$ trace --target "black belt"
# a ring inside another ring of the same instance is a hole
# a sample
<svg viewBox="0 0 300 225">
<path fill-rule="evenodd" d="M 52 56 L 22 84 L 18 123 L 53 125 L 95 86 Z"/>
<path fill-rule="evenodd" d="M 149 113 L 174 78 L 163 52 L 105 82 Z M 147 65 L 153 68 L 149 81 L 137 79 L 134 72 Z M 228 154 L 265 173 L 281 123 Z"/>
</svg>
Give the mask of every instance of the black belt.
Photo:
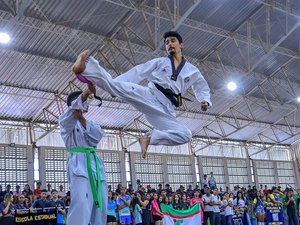
<svg viewBox="0 0 300 225">
<path fill-rule="evenodd" d="M 182 105 L 182 99 L 184 99 L 190 101 L 191 101 L 190 99 L 182 97 L 181 94 L 182 93 L 176 94 L 170 89 L 163 88 L 163 87 L 155 83 L 154 82 L 155 87 L 164 94 L 166 98 L 168 98 L 175 107 L 181 107 Z"/>
</svg>

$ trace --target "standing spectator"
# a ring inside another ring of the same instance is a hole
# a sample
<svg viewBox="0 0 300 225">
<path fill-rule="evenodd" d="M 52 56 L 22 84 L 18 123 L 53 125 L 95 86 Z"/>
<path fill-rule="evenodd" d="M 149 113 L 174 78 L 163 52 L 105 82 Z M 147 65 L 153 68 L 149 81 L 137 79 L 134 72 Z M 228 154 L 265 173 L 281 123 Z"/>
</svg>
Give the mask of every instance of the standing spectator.
<svg viewBox="0 0 300 225">
<path fill-rule="evenodd" d="M 107 225 L 116 225 L 116 213 L 117 205 L 115 197 L 116 197 L 110 190 L 108 193 L 108 201 L 107 218 Z"/>
<path fill-rule="evenodd" d="M 134 191 L 132 184 L 131 183 L 129 184 L 128 185 L 127 193 L 131 194 L 135 192 Z"/>
<path fill-rule="evenodd" d="M 211 190 L 215 190 L 214 189 L 217 185 L 216 186 L 216 181 L 213 175 L 213 172 L 211 172 L 210 175 L 211 175 L 208 181 L 209 186 Z"/>
<path fill-rule="evenodd" d="M 232 218 L 234 213 L 233 209 L 233 205 L 232 200 L 230 197 L 229 193 L 226 192 L 224 195 L 224 198 L 222 202 L 222 206 L 224 210 L 225 218 L 225 225 L 231 225 L 233 224 L 233 220 Z"/>
<path fill-rule="evenodd" d="M 4 199 L 5 191 L 2 191 L 2 185 L 0 185 L 0 204 Z"/>
<path fill-rule="evenodd" d="M 47 195 L 47 190 L 45 189 L 43 190 L 41 190 L 40 198 L 34 201 L 32 204 L 31 208 L 35 208 L 42 209 L 49 207 L 51 207 L 51 206 L 48 200 L 46 199 Z"/>
<path fill-rule="evenodd" d="M 138 191 L 137 193 L 137 197 L 142 208 L 142 221 L 143 225 L 150 225 L 151 218 L 150 203 L 150 194 L 147 193 L 146 196 L 142 191 Z"/>
<path fill-rule="evenodd" d="M 192 196 L 193 196 L 194 192 L 194 191 L 191 184 L 188 186 L 188 188 L 186 192 L 187 195 Z"/>
<path fill-rule="evenodd" d="M 185 189 L 183 185 L 180 185 L 179 189 L 176 190 L 176 193 L 182 195 L 184 193 Z"/>
<path fill-rule="evenodd" d="M 58 191 L 54 189 L 51 190 L 52 200 L 50 200 L 49 205 L 52 207 L 56 207 L 57 209 L 57 225 L 63 225 L 64 223 L 64 216 L 66 215 L 66 211 L 65 203 L 61 200 L 58 197 Z"/>
<path fill-rule="evenodd" d="M 166 190 L 162 190 L 160 196 L 162 196 L 162 198 L 166 198 L 167 197 L 167 193 Z"/>
<path fill-rule="evenodd" d="M 133 215 L 134 224 L 137 225 L 142 225 L 142 210 L 139 204 L 139 200 L 138 197 L 134 197 L 131 202 L 132 213 Z"/>
<path fill-rule="evenodd" d="M 196 189 L 194 192 L 194 196 L 190 201 L 190 206 L 192 206 L 198 203 L 200 204 L 200 209 L 201 219 L 201 223 L 204 223 L 204 216 L 203 212 L 204 206 L 203 199 L 200 197 L 202 197 L 199 190 Z"/>
<path fill-rule="evenodd" d="M 20 186 L 18 185 L 16 185 L 16 189 L 13 193 L 14 199 L 14 203 L 17 203 L 19 196 L 23 194 L 22 193 L 20 190 Z"/>
<path fill-rule="evenodd" d="M 189 208 L 190 204 L 188 200 L 187 199 L 187 195 L 184 193 L 182 196 L 182 200 L 181 205 L 182 203 L 182 209 L 185 210 Z"/>
<path fill-rule="evenodd" d="M 214 203 L 213 196 L 211 195 L 209 187 L 205 187 L 204 190 L 205 194 L 202 198 L 204 203 L 204 225 L 207 225 L 208 223 L 208 218 L 210 222 L 210 225 L 215 225 L 214 214 L 214 207 L 213 209 Z"/>
<path fill-rule="evenodd" d="M 13 195 L 13 192 L 11 190 L 11 185 L 8 184 L 6 187 L 5 194 L 9 194 L 8 193 L 12 195 Z"/>
<path fill-rule="evenodd" d="M 37 188 L 36 186 L 36 190 L 35 188 L 33 194 L 33 199 L 34 201 L 41 198 L 41 192 L 42 194 L 41 187 L 42 184 L 39 180 L 36 184 Z"/>
<path fill-rule="evenodd" d="M 170 185 L 171 184 L 166 184 L 165 186 L 165 190 L 167 194 L 168 195 L 172 194 L 172 189 Z"/>
<path fill-rule="evenodd" d="M 222 203 L 221 204 L 221 199 L 219 195 L 219 192 L 217 188 L 215 188 L 213 192 L 213 196 L 212 194 L 214 205 L 213 204 L 214 217 L 215 225 L 219 225 L 221 224 L 220 207 Z"/>
<path fill-rule="evenodd" d="M 204 174 L 203 179 L 201 181 L 201 189 L 204 189 L 207 185 L 208 187 L 208 181 L 207 176 L 208 175 Z"/>
<path fill-rule="evenodd" d="M 170 195 L 166 198 L 168 199 L 168 204 L 166 203 L 170 208 L 173 208 L 173 197 L 174 196 Z"/>
<path fill-rule="evenodd" d="M 163 191 L 162 187 L 162 184 L 159 184 L 158 187 L 157 192 L 160 196 L 162 189 Z"/>
<path fill-rule="evenodd" d="M 289 190 L 286 195 L 284 200 L 284 204 L 286 207 L 288 218 L 288 224 L 291 225 L 299 225 L 298 216 L 296 213 L 296 203 L 293 197 L 293 191 L 291 190 Z"/>
<path fill-rule="evenodd" d="M 50 183 L 48 183 L 47 186 L 47 196 L 51 196 L 52 191 L 52 187 Z"/>
<path fill-rule="evenodd" d="M 25 196 L 22 194 L 18 197 L 18 201 L 17 204 L 14 205 L 15 212 L 18 214 L 22 214 L 27 213 L 29 212 L 27 211 L 29 208 L 29 207 L 25 200 Z"/>
<path fill-rule="evenodd" d="M 235 210 L 243 216 L 243 224 L 250 224 L 250 220 L 248 212 L 248 208 L 246 204 L 246 200 L 244 196 L 242 191 L 240 191 L 237 193 L 237 197 L 238 198 L 234 199 L 233 203 Z"/>
<path fill-rule="evenodd" d="M 147 193 L 149 193 L 150 194 L 155 192 L 155 188 L 154 190 L 150 185 L 147 185 L 146 190 L 147 188 Z"/>
<path fill-rule="evenodd" d="M 156 193 L 154 193 L 152 202 L 151 203 L 151 211 L 155 225 L 163 225 L 162 220 L 163 216 L 164 216 L 160 209 L 160 207 L 158 201 L 158 194 Z"/>
<path fill-rule="evenodd" d="M 173 208 L 177 210 L 181 210 L 182 208 L 182 203 L 181 202 L 178 194 L 176 194 L 174 195 Z"/>
<path fill-rule="evenodd" d="M 131 218 L 130 209 L 131 197 L 128 195 L 126 195 L 126 188 L 122 186 L 120 189 L 121 194 L 120 195 L 117 199 L 117 203 L 120 219 L 120 223 L 123 225 L 130 225 L 132 222 Z"/>
<path fill-rule="evenodd" d="M 30 188 L 29 184 L 25 184 L 23 192 L 22 192 L 25 196 L 27 198 L 30 200 L 30 205 L 32 203 L 33 199 L 33 192 Z"/>
<path fill-rule="evenodd" d="M 263 192 L 264 195 L 267 196 L 268 196 L 268 195 L 270 192 L 268 188 L 267 189 L 267 185 L 265 185 Z"/>
<path fill-rule="evenodd" d="M 117 189 L 114 191 L 120 195 L 121 194 L 121 190 L 122 184 L 119 183 L 117 186 Z"/>
<path fill-rule="evenodd" d="M 0 205 L 0 212 L 2 213 L 3 217 L 0 221 L 0 225 L 14 225 L 14 211 L 13 199 L 13 195 L 9 192 L 5 194 L 3 202 Z"/>
<path fill-rule="evenodd" d="M 255 213 L 257 218 L 258 224 L 259 225 L 264 225 L 265 217 L 265 213 L 263 200 L 263 196 L 262 192 L 258 191 L 257 193 L 257 197 L 255 199 L 254 197 L 253 203 L 255 206 Z"/>
<path fill-rule="evenodd" d="M 58 192 L 58 197 L 61 198 L 65 198 L 66 196 L 66 192 L 64 191 L 64 187 L 65 186 L 61 185 L 59 187 L 60 190 Z"/>
</svg>

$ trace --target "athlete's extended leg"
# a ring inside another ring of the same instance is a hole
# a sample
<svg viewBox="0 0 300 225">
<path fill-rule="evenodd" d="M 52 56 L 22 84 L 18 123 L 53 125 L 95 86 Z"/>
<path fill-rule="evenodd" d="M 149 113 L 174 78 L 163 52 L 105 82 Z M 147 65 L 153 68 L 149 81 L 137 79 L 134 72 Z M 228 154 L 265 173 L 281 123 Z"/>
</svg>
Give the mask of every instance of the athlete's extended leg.
<svg viewBox="0 0 300 225">
<path fill-rule="evenodd" d="M 150 145 L 176 145 L 183 144 L 190 141 L 192 135 L 190 130 L 176 120 L 176 117 L 171 114 L 168 110 L 158 99 L 155 93 L 147 87 L 145 87 L 132 83 L 119 81 L 112 79 L 111 75 L 103 68 L 99 64 L 93 57 L 89 57 L 84 70 L 83 75 L 94 84 L 114 96 L 117 96 L 132 105 L 137 109 L 144 114 L 149 123 L 154 127 L 154 129 L 150 137 Z"/>
</svg>

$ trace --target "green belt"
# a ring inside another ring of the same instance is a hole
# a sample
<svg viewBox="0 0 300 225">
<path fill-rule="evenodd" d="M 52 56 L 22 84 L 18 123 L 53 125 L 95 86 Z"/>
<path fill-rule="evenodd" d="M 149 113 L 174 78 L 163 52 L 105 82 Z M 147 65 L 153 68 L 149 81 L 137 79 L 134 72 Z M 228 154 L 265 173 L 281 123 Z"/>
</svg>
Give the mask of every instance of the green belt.
<svg viewBox="0 0 300 225">
<path fill-rule="evenodd" d="M 87 166 L 88 174 L 92 191 L 94 203 L 95 203 L 96 208 L 100 208 L 102 211 L 102 198 L 103 200 L 102 193 L 102 184 L 100 174 L 100 166 L 99 159 L 96 152 L 96 149 L 92 148 L 73 148 L 69 150 L 69 153 L 73 154 L 74 153 L 84 153 L 86 154 L 87 162 Z M 96 166 L 97 181 L 99 194 L 100 196 L 100 202 L 99 200 L 96 186 L 93 175 L 92 171 L 91 160 L 91 154 L 93 155 L 95 160 Z"/>
</svg>

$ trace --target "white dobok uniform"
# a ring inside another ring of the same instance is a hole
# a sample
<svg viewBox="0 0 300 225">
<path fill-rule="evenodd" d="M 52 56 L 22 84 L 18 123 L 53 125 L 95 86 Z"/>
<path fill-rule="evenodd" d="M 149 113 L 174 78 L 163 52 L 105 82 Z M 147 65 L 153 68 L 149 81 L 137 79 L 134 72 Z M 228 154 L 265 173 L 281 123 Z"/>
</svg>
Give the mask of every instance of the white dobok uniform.
<svg viewBox="0 0 300 225">
<path fill-rule="evenodd" d="M 77 152 L 78 153 L 69 154 L 67 165 L 68 163 L 67 173 L 70 186 L 71 204 L 68 212 L 67 225 L 106 225 L 106 217 L 108 193 L 105 170 L 103 160 L 99 158 L 102 189 L 102 210 L 95 207 L 92 191 L 87 170 L 87 161 L 85 153 Z M 82 102 L 81 95 L 73 101 L 70 107 L 60 116 L 59 121 L 61 131 L 61 135 L 68 151 L 74 148 L 96 148 L 104 133 L 104 132 L 98 124 L 92 121 L 86 121 L 86 128 L 84 128 L 78 120 L 74 117 L 73 112 L 74 109 L 78 109 L 86 111 L 88 106 L 87 102 Z M 95 160 L 93 156 L 91 156 L 91 166 L 95 180 L 97 180 Z"/>
<path fill-rule="evenodd" d="M 147 134 L 150 138 L 150 145 L 178 145 L 186 143 L 190 141 L 192 137 L 192 133 L 188 128 L 181 124 L 176 119 L 176 114 L 173 106 L 170 100 L 160 91 L 155 87 L 154 82 L 164 88 L 170 89 L 176 94 L 183 94 L 191 87 L 198 101 L 207 101 L 211 107 L 210 96 L 210 90 L 206 81 L 200 72 L 198 68 L 188 62 L 185 63 L 180 72 L 176 81 L 171 79 L 173 73 L 171 61 L 169 57 L 156 58 L 145 63 L 134 67 L 127 72 L 114 79 L 111 76 L 104 68 L 99 65 L 99 62 L 92 57 L 89 57 L 85 70 L 82 74 L 94 84 L 114 96 L 116 96 L 127 102 L 143 113 L 148 121 L 154 128 L 152 132 Z M 149 81 L 148 88 L 137 84 L 145 79 Z"/>
</svg>

